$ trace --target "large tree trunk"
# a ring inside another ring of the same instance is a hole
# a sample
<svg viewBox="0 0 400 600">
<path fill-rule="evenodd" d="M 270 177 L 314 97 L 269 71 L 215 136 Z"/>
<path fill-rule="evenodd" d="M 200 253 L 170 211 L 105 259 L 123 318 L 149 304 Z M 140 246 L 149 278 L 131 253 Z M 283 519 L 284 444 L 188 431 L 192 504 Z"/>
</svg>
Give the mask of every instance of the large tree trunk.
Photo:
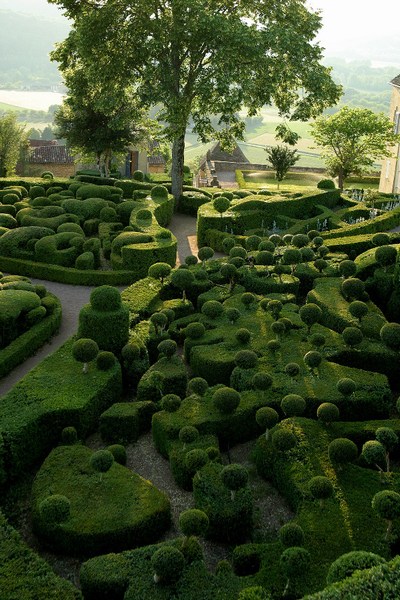
<svg viewBox="0 0 400 600">
<path fill-rule="evenodd" d="M 338 186 L 339 190 L 343 190 L 344 186 L 344 173 L 343 168 L 339 168 L 338 175 Z"/>
<path fill-rule="evenodd" d="M 182 194 L 183 190 L 183 177 L 184 157 L 185 137 L 184 133 L 176 138 L 173 143 L 172 152 L 172 167 L 171 171 L 172 183 L 172 193 L 176 200 L 178 200 Z"/>
</svg>

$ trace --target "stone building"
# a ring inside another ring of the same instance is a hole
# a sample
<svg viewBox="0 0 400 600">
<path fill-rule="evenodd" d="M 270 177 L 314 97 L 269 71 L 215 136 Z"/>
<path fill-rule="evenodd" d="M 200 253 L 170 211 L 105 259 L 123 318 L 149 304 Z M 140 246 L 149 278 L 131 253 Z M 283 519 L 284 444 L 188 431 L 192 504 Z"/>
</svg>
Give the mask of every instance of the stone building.
<svg viewBox="0 0 400 600">
<path fill-rule="evenodd" d="M 384 159 L 382 166 L 381 176 L 380 180 L 379 191 L 386 193 L 400 193 L 400 144 L 398 144 L 392 148 L 392 157 Z M 395 134 L 396 133 L 400 133 L 400 74 L 390 82 L 392 86 L 392 92 L 389 117 L 393 120 Z"/>
</svg>

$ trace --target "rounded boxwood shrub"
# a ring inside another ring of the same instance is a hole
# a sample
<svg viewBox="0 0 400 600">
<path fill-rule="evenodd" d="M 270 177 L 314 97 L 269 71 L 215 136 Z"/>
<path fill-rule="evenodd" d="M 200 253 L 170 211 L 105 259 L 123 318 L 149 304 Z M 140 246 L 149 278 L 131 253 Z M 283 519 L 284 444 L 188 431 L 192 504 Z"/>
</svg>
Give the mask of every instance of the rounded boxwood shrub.
<svg viewBox="0 0 400 600">
<path fill-rule="evenodd" d="M 279 341 L 277 340 L 269 340 L 267 343 L 267 347 L 270 352 L 275 353 L 281 348 L 281 345 Z"/>
<path fill-rule="evenodd" d="M 206 392 L 207 391 L 209 386 L 207 381 L 204 378 L 200 377 L 195 377 L 188 381 L 188 393 L 191 394 L 195 394 L 199 396 L 203 396 Z"/>
<path fill-rule="evenodd" d="M 269 252 L 273 254 L 275 250 L 275 245 L 269 240 L 264 240 L 259 244 L 258 249 L 259 252 L 265 251 Z"/>
<path fill-rule="evenodd" d="M 306 324 L 308 329 L 308 333 L 310 333 L 311 328 L 313 324 L 318 323 L 322 316 L 322 311 L 320 307 L 314 303 L 308 303 L 300 308 L 299 313 L 300 318 L 302 322 Z"/>
<path fill-rule="evenodd" d="M 350 396 L 354 393 L 356 389 L 356 385 L 354 381 L 350 378 L 341 378 L 337 383 L 336 385 L 337 389 L 342 395 L 347 396 L 345 397 Z"/>
<path fill-rule="evenodd" d="M 258 360 L 257 354 L 250 350 L 241 350 L 236 353 L 234 358 L 236 366 L 243 369 L 251 369 L 256 367 Z"/>
<path fill-rule="evenodd" d="M 278 340 L 285 332 L 286 330 L 285 324 L 280 321 L 275 321 L 270 325 L 271 330 L 275 335 Z"/>
<path fill-rule="evenodd" d="M 358 300 L 355 300 L 349 304 L 348 308 L 351 315 L 361 321 L 362 317 L 363 317 L 368 314 L 369 309 L 366 303 Z"/>
<path fill-rule="evenodd" d="M 356 274 L 357 268 L 357 266 L 354 261 L 345 259 L 347 260 L 345 260 L 341 261 L 339 265 L 339 271 L 342 276 L 346 278 L 351 277 Z"/>
<path fill-rule="evenodd" d="M 369 440 L 363 444 L 362 451 L 361 453 L 363 457 L 368 464 L 375 465 L 378 469 L 378 470 L 382 471 L 386 463 L 386 452 L 384 446 L 377 440 Z"/>
<path fill-rule="evenodd" d="M 199 432 L 197 428 L 193 426 L 187 425 L 180 429 L 179 434 L 179 439 L 184 445 L 192 443 L 197 440 L 199 436 Z"/>
<path fill-rule="evenodd" d="M 59 494 L 55 494 L 49 496 L 40 502 L 39 509 L 40 515 L 43 521 L 49 526 L 53 526 L 67 521 L 70 517 L 70 501 L 66 496 Z"/>
<path fill-rule="evenodd" d="M 279 420 L 279 416 L 276 410 L 271 407 L 263 407 L 258 409 L 256 413 L 256 421 L 259 426 L 265 430 L 265 437 L 268 441 L 269 437 L 269 430 L 277 424 Z"/>
<path fill-rule="evenodd" d="M 181 404 L 181 400 L 179 396 L 175 394 L 166 394 L 166 395 L 162 397 L 161 402 L 162 408 L 167 412 L 171 413 L 176 412 L 179 408 Z"/>
<path fill-rule="evenodd" d="M 400 350 L 400 324 L 396 323 L 387 323 L 380 329 L 380 337 L 383 343 L 389 348 L 397 351 Z"/>
<path fill-rule="evenodd" d="M 209 520 L 207 515 L 204 511 L 197 509 L 188 509 L 180 514 L 179 519 L 179 527 L 183 534 L 188 537 L 191 536 L 203 536 L 206 534 L 209 524 Z"/>
<path fill-rule="evenodd" d="M 313 498 L 320 501 L 320 506 L 323 506 L 323 501 L 328 498 L 332 497 L 334 491 L 332 483 L 327 477 L 323 476 L 315 476 L 310 479 L 309 484 L 309 489 L 311 494 Z"/>
<path fill-rule="evenodd" d="M 383 557 L 373 553 L 362 550 L 356 550 L 342 555 L 332 563 L 329 569 L 327 577 L 327 586 L 343 580 L 351 576 L 356 571 L 373 568 L 373 567 L 386 562 Z"/>
<path fill-rule="evenodd" d="M 309 243 L 309 239 L 307 235 L 305 234 L 300 234 L 302 233 L 293 235 L 291 243 L 292 243 L 292 245 L 299 249 L 305 247 Z"/>
<path fill-rule="evenodd" d="M 186 454 L 185 459 L 185 464 L 187 469 L 192 476 L 199 470 L 209 462 L 209 458 L 206 451 L 198 448 L 194 448 L 196 449 L 191 450 Z"/>
<path fill-rule="evenodd" d="M 239 310 L 235 308 L 228 308 L 225 310 L 225 314 L 229 322 L 232 324 L 241 316 L 241 314 Z"/>
<path fill-rule="evenodd" d="M 321 273 L 322 273 L 322 271 L 328 267 L 328 262 L 325 260 L 321 258 L 314 260 L 314 265 L 317 270 Z"/>
<path fill-rule="evenodd" d="M 261 391 L 265 391 L 271 387 L 273 382 L 273 380 L 272 376 L 267 373 L 263 372 L 259 372 L 255 373 L 252 380 L 252 384 L 254 388 L 255 389 Z"/>
<path fill-rule="evenodd" d="M 246 328 L 240 328 L 236 331 L 235 336 L 236 340 L 240 343 L 244 345 L 249 343 L 251 336 L 251 335 L 250 331 Z"/>
<path fill-rule="evenodd" d="M 185 257 L 185 264 L 189 266 L 193 266 L 197 264 L 198 260 L 198 258 L 194 255 L 189 255 Z"/>
<path fill-rule="evenodd" d="M 121 305 L 121 297 L 120 293 L 117 288 L 107 285 L 103 285 L 98 287 L 93 290 L 90 296 L 90 302 L 92 306 L 95 310 L 102 311 L 108 311 L 117 310 Z"/>
<path fill-rule="evenodd" d="M 317 184 L 317 188 L 320 189 L 328 190 L 335 189 L 335 184 L 333 180 L 329 179 L 321 179 Z"/>
<path fill-rule="evenodd" d="M 89 338 L 81 338 L 74 342 L 72 349 L 72 353 L 74 358 L 79 362 L 83 362 L 83 373 L 88 373 L 88 363 L 95 359 L 99 351 L 99 347 L 95 341 Z"/>
<path fill-rule="evenodd" d="M 302 415 L 304 412 L 306 407 L 306 403 L 305 399 L 301 396 L 296 394 L 287 394 L 282 400 L 280 405 L 282 410 L 287 417 L 291 417 L 298 416 Z"/>
<path fill-rule="evenodd" d="M 274 431 L 272 435 L 272 443 L 275 449 L 282 452 L 285 452 L 291 449 L 296 445 L 297 441 L 295 435 L 290 431 L 286 429 L 279 429 Z"/>
<path fill-rule="evenodd" d="M 208 300 L 203 304 L 201 308 L 201 312 L 206 316 L 211 319 L 215 319 L 221 316 L 224 312 L 224 308 L 222 304 L 216 300 Z"/>
<path fill-rule="evenodd" d="M 377 263 L 385 269 L 396 262 L 397 254 L 397 249 L 393 246 L 388 245 L 384 245 L 378 247 L 375 252 L 375 259 Z"/>
<path fill-rule="evenodd" d="M 32 199 L 34 199 L 38 197 L 44 197 L 45 195 L 45 188 L 37 185 L 38 186 L 31 186 L 29 192 L 29 197 Z"/>
<path fill-rule="evenodd" d="M 64 428 L 61 433 L 61 441 L 63 445 L 72 445 L 76 443 L 77 443 L 78 439 L 77 432 L 75 428 L 75 427 L 70 426 Z"/>
<path fill-rule="evenodd" d="M 177 350 L 177 343 L 173 340 L 169 339 L 161 341 L 158 345 L 157 349 L 160 355 L 162 355 L 169 359 L 171 359 L 175 354 Z"/>
<path fill-rule="evenodd" d="M 376 246 L 381 246 L 386 245 L 390 243 L 390 237 L 388 233 L 382 232 L 380 232 L 375 234 L 372 238 L 372 243 Z"/>
<path fill-rule="evenodd" d="M 255 295 L 250 292 L 245 292 L 241 294 L 240 299 L 242 303 L 246 308 L 250 308 L 250 306 L 254 304 L 256 300 Z"/>
<path fill-rule="evenodd" d="M 311 557 L 309 551 L 302 547 L 293 546 L 284 550 L 280 558 L 280 563 L 282 571 L 289 581 L 290 581 L 304 575 L 309 569 L 311 564 Z"/>
<path fill-rule="evenodd" d="M 234 412 L 240 403 L 240 393 L 232 388 L 228 387 L 222 387 L 214 392 L 212 399 L 214 405 L 220 413 L 225 414 L 230 414 Z"/>
<path fill-rule="evenodd" d="M 222 244 L 223 249 L 225 253 L 229 253 L 231 249 L 235 246 L 235 242 L 234 238 L 228 237 L 227 237 L 223 239 Z"/>
<path fill-rule="evenodd" d="M 93 270 L 95 267 L 95 258 L 93 252 L 89 251 L 86 251 L 81 254 L 76 258 L 75 263 L 75 268 L 81 270 Z"/>
<path fill-rule="evenodd" d="M 160 280 L 162 285 L 164 283 L 164 279 L 171 273 L 171 267 L 168 263 L 158 262 L 150 266 L 148 270 L 148 276 Z"/>
<path fill-rule="evenodd" d="M 293 522 L 289 522 L 282 526 L 279 531 L 278 535 L 280 541 L 284 547 L 291 547 L 296 546 L 300 547 L 304 545 L 304 532 L 301 526 Z"/>
<path fill-rule="evenodd" d="M 392 526 L 393 520 L 400 517 L 400 494 L 391 490 L 384 490 L 375 494 L 372 500 L 372 507 L 378 514 L 382 518 L 388 522 L 385 539 L 388 539 Z"/>
<path fill-rule="evenodd" d="M 351 277 L 344 280 L 341 286 L 341 291 L 343 295 L 347 300 L 354 299 L 359 299 L 363 297 L 365 290 L 365 286 L 364 282 L 357 278 Z"/>
<path fill-rule="evenodd" d="M 234 258 L 238 257 L 244 259 L 247 257 L 247 251 L 241 246 L 235 246 L 231 248 L 229 252 L 229 256 L 230 258 Z"/>
<path fill-rule="evenodd" d="M 223 483 L 231 492 L 231 498 L 234 499 L 236 491 L 246 486 L 248 481 L 248 471 L 243 465 L 239 464 L 229 464 L 222 469 L 220 475 Z"/>
<path fill-rule="evenodd" d="M 322 361 L 322 357 L 321 353 L 315 350 L 311 350 L 304 355 L 303 359 L 308 368 L 313 372 L 314 370 L 318 368 Z"/>
<path fill-rule="evenodd" d="M 289 362 L 285 367 L 285 373 L 292 379 L 294 379 L 300 372 L 300 367 L 297 363 L 293 362 Z"/>
<path fill-rule="evenodd" d="M 222 214 L 226 211 L 227 211 L 230 206 L 230 202 L 229 199 L 223 196 L 218 196 L 220 197 L 215 198 L 213 202 L 213 206 L 216 211 L 221 214 L 221 218 L 222 218 Z"/>
<path fill-rule="evenodd" d="M 100 351 L 97 356 L 96 359 L 96 365 L 98 369 L 102 371 L 106 371 L 114 367 L 116 361 L 116 357 L 115 356 L 112 352 L 106 351 Z"/>
<path fill-rule="evenodd" d="M 351 440 L 347 438 L 336 438 L 329 444 L 328 449 L 328 454 L 331 461 L 340 465 L 345 464 L 349 462 L 353 462 L 358 456 L 358 450 L 356 444 Z"/>
<path fill-rule="evenodd" d="M 108 445 L 107 449 L 113 456 L 115 462 L 121 465 L 126 465 L 127 461 L 127 454 L 126 450 L 124 446 L 120 444 L 113 444 L 109 446 Z"/>
<path fill-rule="evenodd" d="M 161 185 L 155 185 L 151 190 L 150 195 L 153 200 L 159 200 L 157 201 L 163 200 L 167 200 L 168 198 L 168 191 L 166 187 Z"/>
<path fill-rule="evenodd" d="M 90 460 L 90 464 L 93 469 L 101 474 L 100 478 L 101 480 L 101 475 L 109 470 L 113 464 L 114 460 L 113 454 L 108 450 L 98 450 L 91 455 Z"/>
<path fill-rule="evenodd" d="M 185 565 L 185 558 L 181 551 L 174 547 L 165 545 L 156 550 L 151 559 L 151 563 L 155 573 L 154 581 L 157 583 L 171 584 L 177 581 L 181 575 Z"/>
<path fill-rule="evenodd" d="M 327 402 L 320 404 L 317 410 L 317 419 L 327 425 L 339 419 L 339 415 L 340 413 L 338 407 L 332 403 Z"/>
<path fill-rule="evenodd" d="M 342 335 L 343 339 L 346 345 L 352 348 L 357 345 L 361 343 L 363 339 L 363 335 L 360 329 L 356 327 L 347 327 L 343 330 Z"/>
<path fill-rule="evenodd" d="M 132 175 L 132 178 L 136 181 L 144 182 L 144 175 L 143 171 L 139 170 L 135 170 Z"/>
</svg>

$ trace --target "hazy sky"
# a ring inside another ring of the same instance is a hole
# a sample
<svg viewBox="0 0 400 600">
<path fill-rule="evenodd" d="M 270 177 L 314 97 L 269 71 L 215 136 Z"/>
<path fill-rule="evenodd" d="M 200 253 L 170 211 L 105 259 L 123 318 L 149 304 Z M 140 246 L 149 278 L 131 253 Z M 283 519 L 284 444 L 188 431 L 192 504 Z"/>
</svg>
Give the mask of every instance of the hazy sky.
<svg viewBox="0 0 400 600">
<path fill-rule="evenodd" d="M 378 2 L 374 0 L 306 0 L 312 9 L 322 9 L 323 27 L 320 34 L 321 45 L 325 47 L 328 55 L 342 54 L 340 49 L 353 45 L 356 51 L 358 39 L 362 42 L 369 38 L 380 37 L 386 34 L 391 35 L 399 33 L 400 12 L 400 0 L 382 0 Z M 46 0 L 0 0 L 0 8 L 51 16 L 57 13 L 57 7 L 48 4 Z"/>
</svg>

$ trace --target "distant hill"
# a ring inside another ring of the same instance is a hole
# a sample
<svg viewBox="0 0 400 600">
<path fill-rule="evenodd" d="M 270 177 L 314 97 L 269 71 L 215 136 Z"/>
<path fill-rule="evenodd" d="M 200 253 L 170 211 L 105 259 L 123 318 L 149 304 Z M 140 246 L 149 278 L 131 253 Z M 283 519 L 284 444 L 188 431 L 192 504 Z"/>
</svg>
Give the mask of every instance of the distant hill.
<svg viewBox="0 0 400 600">
<path fill-rule="evenodd" d="M 3 10 L 28 14 L 43 18 L 61 21 L 65 20 L 59 7 L 55 5 L 50 4 L 45 0 L 1 0 L 1 9 Z"/>
<path fill-rule="evenodd" d="M 52 19 L 17 13 L 7 10 L 0 10 L 1 33 L 0 40 L 0 88 L 19 89 L 29 86 L 48 87 L 57 84 L 61 80 L 56 64 L 50 62 L 49 55 L 55 43 L 63 40 L 67 36 L 69 29 L 68 21 L 62 18 Z M 3 7 L 4 0 L 0 3 Z"/>
</svg>

